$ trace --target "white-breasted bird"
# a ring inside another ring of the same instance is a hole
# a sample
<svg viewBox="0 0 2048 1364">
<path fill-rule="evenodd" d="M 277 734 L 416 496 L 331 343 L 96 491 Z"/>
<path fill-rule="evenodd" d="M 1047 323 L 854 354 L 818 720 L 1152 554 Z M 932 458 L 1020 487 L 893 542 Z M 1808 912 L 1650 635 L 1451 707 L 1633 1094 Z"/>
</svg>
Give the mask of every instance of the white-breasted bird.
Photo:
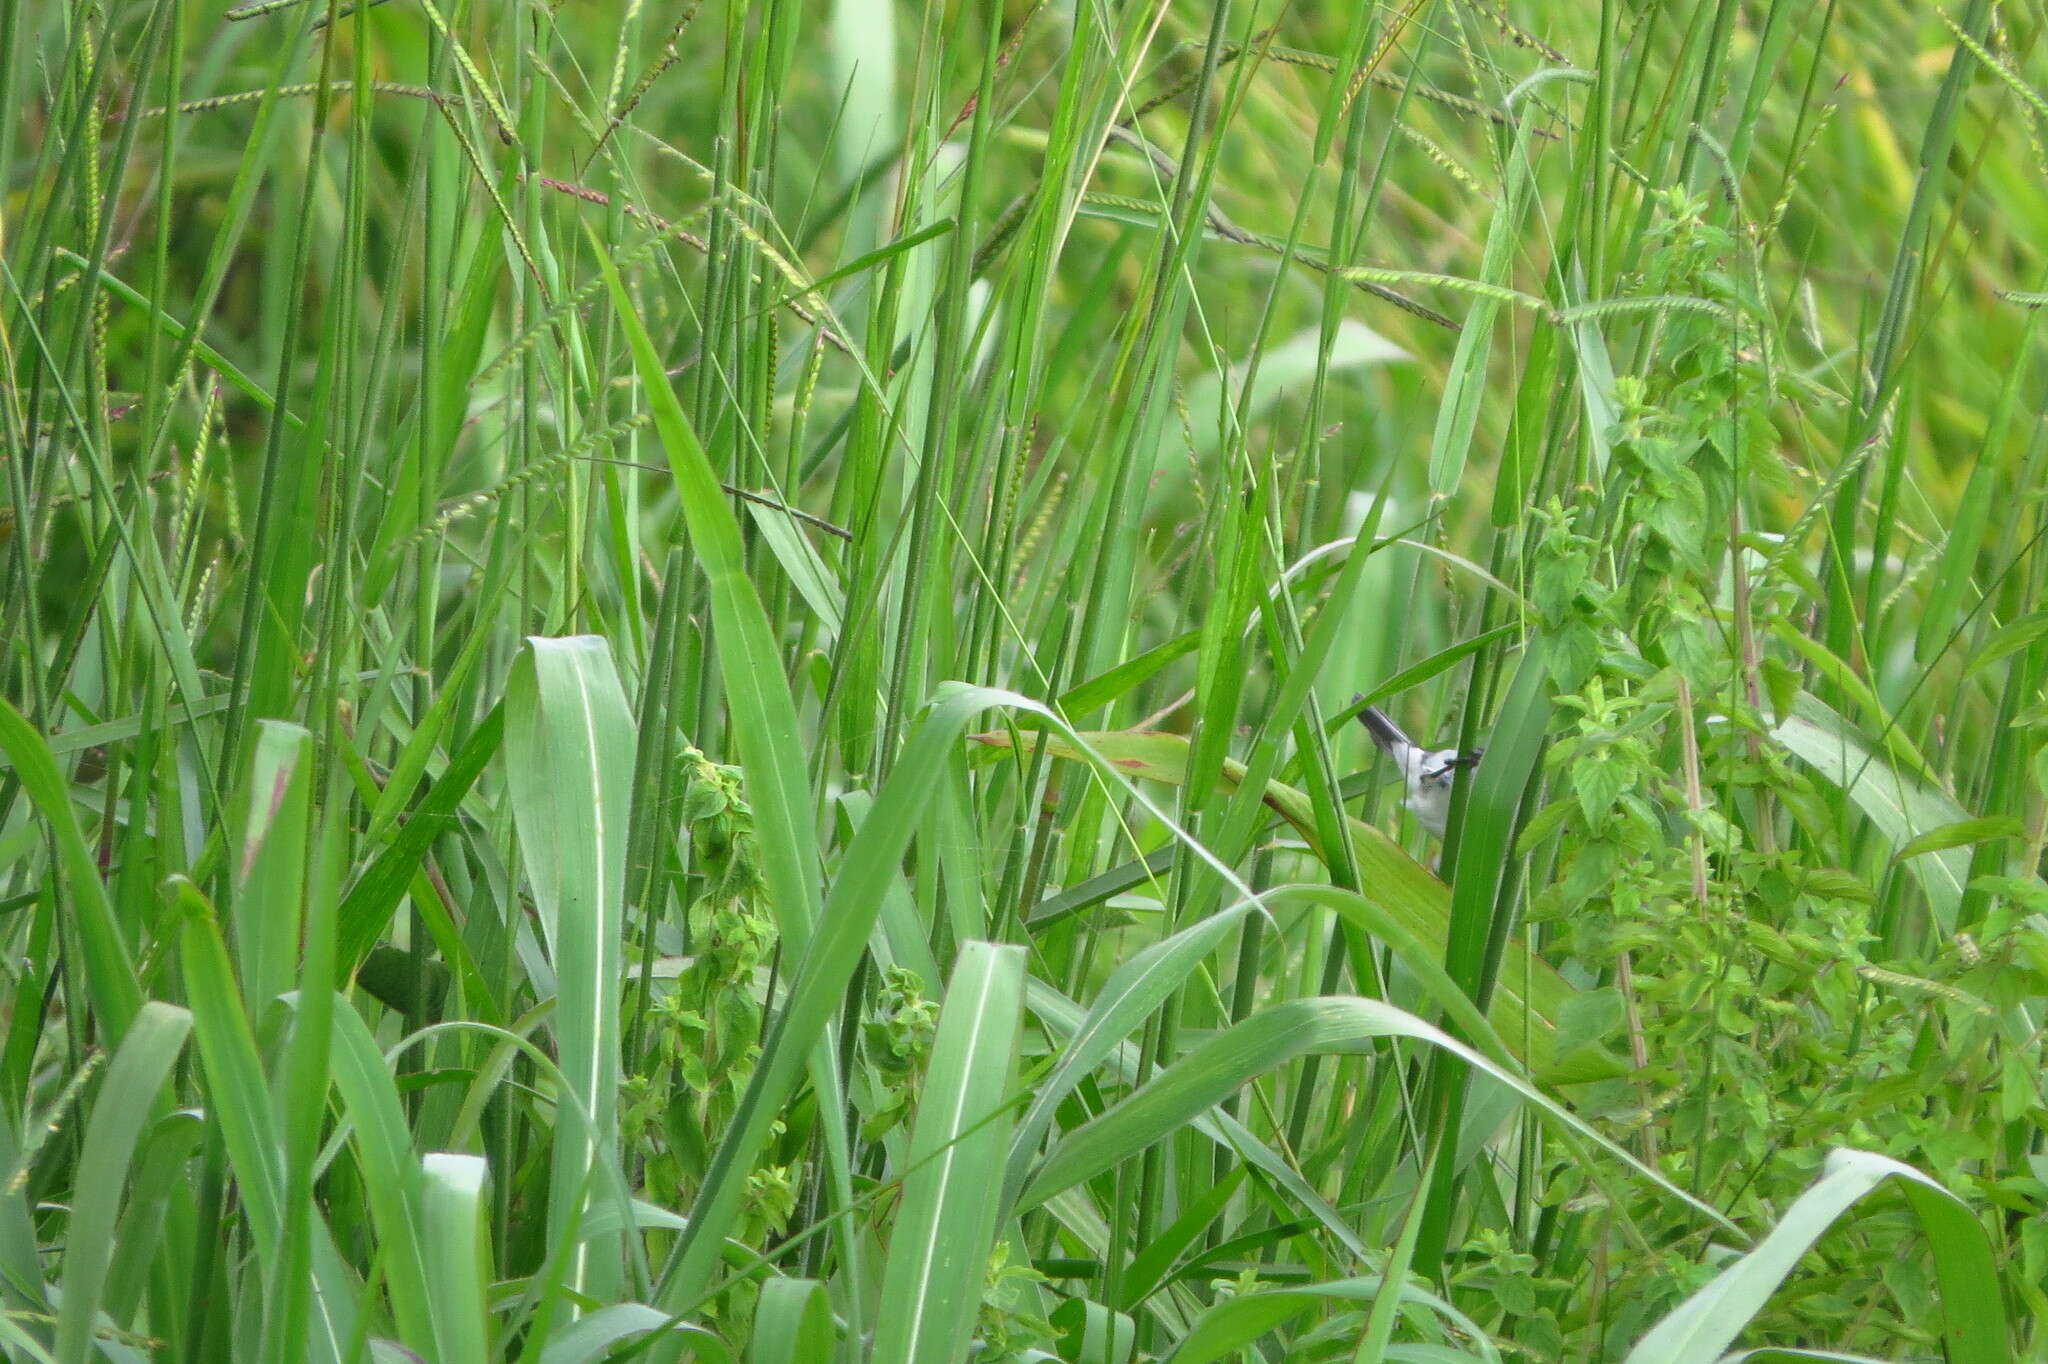
<svg viewBox="0 0 2048 1364">
<path fill-rule="evenodd" d="M 1483 749 L 1462 753 L 1453 749 L 1425 750 L 1406 735 L 1382 710 L 1368 704 L 1357 715 L 1377 746 L 1388 756 L 1404 779 L 1407 805 L 1423 828 L 1439 838 L 1445 833 L 1454 778 L 1458 769 L 1476 765 L 1484 753 Z"/>
</svg>

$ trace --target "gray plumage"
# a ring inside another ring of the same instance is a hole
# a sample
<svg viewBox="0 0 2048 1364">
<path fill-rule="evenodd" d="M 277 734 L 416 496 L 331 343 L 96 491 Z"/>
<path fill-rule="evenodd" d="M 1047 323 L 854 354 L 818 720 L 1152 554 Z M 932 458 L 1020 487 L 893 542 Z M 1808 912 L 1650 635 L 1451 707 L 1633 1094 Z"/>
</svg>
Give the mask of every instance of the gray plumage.
<svg viewBox="0 0 2048 1364">
<path fill-rule="evenodd" d="M 1382 710 L 1368 704 L 1357 716 L 1382 752 L 1386 754 L 1403 777 L 1406 793 L 1405 803 L 1425 830 L 1440 838 L 1445 833 L 1454 778 L 1458 768 L 1476 765 L 1484 750 L 1461 753 L 1453 749 L 1426 750 L 1409 738 Z"/>
</svg>

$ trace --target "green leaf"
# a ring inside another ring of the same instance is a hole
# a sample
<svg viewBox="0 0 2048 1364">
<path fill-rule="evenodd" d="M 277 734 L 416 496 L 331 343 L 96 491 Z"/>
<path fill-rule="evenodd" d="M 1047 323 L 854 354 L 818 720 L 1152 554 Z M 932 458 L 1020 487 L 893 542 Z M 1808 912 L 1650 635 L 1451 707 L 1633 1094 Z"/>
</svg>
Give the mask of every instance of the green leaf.
<svg viewBox="0 0 2048 1364">
<path fill-rule="evenodd" d="M 1384 1281 L 1376 1275 L 1336 1281 L 1252 1292 L 1226 1299 L 1205 1310 L 1166 1358 L 1172 1364 L 1210 1364 L 1237 1354 L 1277 1327 L 1312 1308 L 1332 1303 L 1371 1304 L 1384 1292 Z M 1484 1330 L 1446 1300 L 1414 1284 L 1404 1284 L 1397 1290 L 1404 1305 L 1415 1311 L 1433 1313 L 1455 1331 L 1457 1337 L 1473 1344 L 1478 1360 L 1497 1362 L 1501 1357 Z"/>
<path fill-rule="evenodd" d="M 1966 671 L 1969 676 L 1976 677 L 1996 663 L 2031 646 L 2048 635 L 2048 611 L 2037 611 L 2013 621 L 1995 633 L 1971 660 Z"/>
<path fill-rule="evenodd" d="M 437 1152 L 422 1157 L 421 1214 L 430 1305 L 441 1364 L 485 1364 L 496 1357 L 491 1350 L 487 1299 L 492 1285 L 487 1241 L 483 1233 L 485 1213 L 484 1192 L 489 1171 L 484 1159 L 471 1155 Z"/>
<path fill-rule="evenodd" d="M 93 1356 L 95 1331 L 114 1251 L 113 1239 L 120 1202 L 140 1133 L 160 1108 L 159 1097 L 192 1027 L 192 1016 L 184 1009 L 153 1000 L 139 1010 L 109 1066 L 88 1121 L 76 1171 L 76 1190 L 64 1241 L 61 1300 L 53 1353 L 60 1364 L 86 1364 Z"/>
<path fill-rule="evenodd" d="M 823 1282 L 808 1279 L 770 1278 L 761 1284 L 746 1364 L 813 1364 L 830 1358 L 834 1347 L 833 1316 Z"/>
<path fill-rule="evenodd" d="M 1459 485 L 1477 426 L 1481 399 L 1487 387 L 1488 358 L 1495 324 L 1505 298 L 1513 292 L 1504 289 L 1525 236 L 1522 221 L 1531 196 L 1532 175 L 1528 147 L 1531 132 L 1527 117 L 1518 125 L 1508 154 L 1505 189 L 1495 202 L 1472 306 L 1463 322 L 1432 439 L 1429 472 L 1429 490 L 1438 495 L 1451 494 Z"/>
<path fill-rule="evenodd" d="M 421 1171 L 396 1084 L 382 1053 L 357 1010 L 342 999 L 334 1011 L 330 1065 L 360 1172 L 370 1227 L 375 1231 L 400 1345 L 422 1355 L 434 1349 L 435 1331 L 420 1202 Z"/>
<path fill-rule="evenodd" d="M 1082 1023 L 1061 1050 L 1052 1070 L 1034 1086 L 1033 1101 L 1017 1124 L 1003 1183 L 1005 1208 L 1021 1190 L 1040 1144 L 1062 1102 L 1154 1011 L 1181 987 L 1193 970 L 1255 906 L 1242 901 L 1140 951 L 1109 974 Z"/>
<path fill-rule="evenodd" d="M 1569 776 L 1581 813 L 1590 829 L 1599 830 L 1606 828 L 1614 816 L 1616 801 L 1633 780 L 1630 764 L 1617 758 L 1595 756 L 1574 761 L 1569 768 Z"/>
<path fill-rule="evenodd" d="M 1130 659 L 1070 689 L 1057 699 L 1056 708 L 1064 715 L 1085 716 L 1119 699 L 1174 661 L 1194 651 L 1201 643 L 1202 631 L 1193 630 L 1185 632 Z"/>
<path fill-rule="evenodd" d="M 890 1239 L 872 1358 L 879 1364 L 945 1364 L 964 1357 L 980 1307 L 996 1227 L 1003 1154 L 1009 1142 L 1025 961 L 1022 947 L 971 941 L 964 945 L 949 984 L 903 1174 L 903 1203 Z"/>
<path fill-rule="evenodd" d="M 115 917 L 97 862 L 76 820 L 66 784 L 44 740 L 6 698 L 0 696 L 0 749 L 9 757 L 24 788 L 51 831 L 83 953 L 83 977 L 103 1036 L 109 1045 L 116 1045 L 143 1004 L 143 994 L 125 937 Z"/>
<path fill-rule="evenodd" d="M 211 909 L 190 882 L 179 879 L 170 888 L 184 915 L 180 956 L 208 1093 L 208 1117 L 218 1128 L 237 1181 L 238 1197 L 250 1227 L 257 1253 L 273 1264 L 279 1254 L 283 1225 L 284 1180 L 281 1139 L 268 1086 L 241 991 Z"/>
<path fill-rule="evenodd" d="M 1129 1316 L 1098 1302 L 1078 1297 L 1068 1297 L 1050 1314 L 1049 1321 L 1063 1333 L 1059 1357 L 1071 1364 L 1129 1364 L 1136 1354 L 1136 1326 Z"/>
<path fill-rule="evenodd" d="M 1987 1237 L 1969 1209 L 1945 1189 L 1914 1168 L 1872 1152 L 1839 1149 L 1831 1153 L 1819 1179 L 1790 1206 L 1762 1242 L 1735 1261 L 1663 1319 L 1630 1351 L 1625 1364 L 1713 1364 L 1763 1307 L 1808 1250 L 1853 1204 L 1888 1180 L 1898 1181 L 1928 1240 L 1942 1296 L 1942 1335 L 1950 1359 L 1978 1364 L 2002 1364 L 2010 1359 L 1997 1271 Z"/>
<path fill-rule="evenodd" d="M 1063 1137 L 1037 1167 L 1018 1200 L 1018 1211 L 1026 1211 L 1162 1141 L 1256 1077 L 1305 1054 L 1353 1054 L 1371 1050 L 1381 1039 L 1408 1038 L 1436 1047 L 1513 1090 L 1563 1133 L 1591 1142 L 1716 1223 L 1733 1228 L 1718 1212 L 1679 1190 L 1534 1089 L 1525 1080 L 1403 1010 L 1378 1001 L 1345 997 L 1317 997 L 1291 1000 L 1266 1008 L 1198 1045 L 1128 1097 Z"/>
<path fill-rule="evenodd" d="M 595 1364 L 615 1356 L 612 1348 L 623 1341 L 664 1331 L 679 1335 L 698 1359 L 714 1364 L 725 1364 L 732 1356 L 721 1339 L 698 1325 L 676 1322 L 672 1317 L 640 1302 L 627 1302 L 604 1306 L 551 1333 L 539 1356 L 539 1364 Z M 824 1355 L 812 1355 L 805 1358 L 822 1359 Z"/>
<path fill-rule="evenodd" d="M 833 572 L 797 522 L 786 510 L 748 500 L 746 510 L 780 567 L 819 621 L 824 642 L 835 641 L 842 628 L 845 609 L 843 593 L 835 581 Z"/>
<path fill-rule="evenodd" d="M 264 1004 L 292 989 L 299 952 L 313 764 L 312 735 L 298 724 L 265 719 L 259 723 L 251 760 L 237 842 L 233 927 L 241 979 L 249 998 Z"/>
<path fill-rule="evenodd" d="M 349 890 L 338 911 L 337 969 L 345 979 L 369 957 L 434 841 L 446 831 L 458 808 L 500 746 L 504 728 L 504 705 L 494 706 L 457 752 L 396 834 Z"/>
<path fill-rule="evenodd" d="M 738 527 L 715 471 L 673 392 L 664 365 L 607 253 L 594 245 L 654 418 L 654 425 L 668 457 L 689 540 L 708 585 L 720 675 L 759 836 L 763 873 L 788 946 L 801 952 L 819 919 L 819 866 L 808 779 L 795 708 L 770 625 L 750 579 Z"/>
<path fill-rule="evenodd" d="M 2019 819 L 2009 816 L 1988 816 L 1959 821 L 1919 836 L 1909 841 L 1894 854 L 1894 861 L 1904 861 L 1927 854 L 1997 840 L 2026 838 L 2026 826 Z"/>
<path fill-rule="evenodd" d="M 1861 733 L 1810 693 L 1800 693 L 1787 717 L 1772 731 L 1772 737 L 1844 791 L 1898 852 L 1917 838 L 1968 821 L 1970 817 L 1947 793 L 1906 776 L 1878 755 Z M 1906 863 L 1920 881 L 1940 926 L 1952 931 L 1969 874 L 1969 856 L 1951 847 L 1933 850 Z"/>
<path fill-rule="evenodd" d="M 568 639 L 529 639 L 514 668 L 506 703 L 509 782 L 521 849 L 556 979 L 558 1003 L 554 1020 L 562 1069 L 576 1102 L 558 1109 L 548 1222 L 550 1238 L 560 1243 L 582 1219 L 594 1168 L 614 1159 L 620 1068 L 619 992 L 624 970 L 624 869 L 635 745 L 633 722 L 604 640 L 587 636 Z M 602 1299 L 617 1289 L 620 1271 L 618 1243 L 576 1239 L 568 1272 L 569 1287 Z M 572 1114 L 588 1115 L 588 1128 Z"/>
</svg>

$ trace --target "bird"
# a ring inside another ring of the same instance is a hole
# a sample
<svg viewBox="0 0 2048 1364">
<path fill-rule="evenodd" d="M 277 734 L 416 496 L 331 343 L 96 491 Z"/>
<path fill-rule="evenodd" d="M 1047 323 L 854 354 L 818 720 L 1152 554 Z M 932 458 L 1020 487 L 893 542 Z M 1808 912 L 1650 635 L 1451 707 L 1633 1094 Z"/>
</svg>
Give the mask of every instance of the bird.
<svg viewBox="0 0 2048 1364">
<path fill-rule="evenodd" d="M 1406 805 L 1424 829 L 1441 839 L 1446 829 L 1453 784 L 1457 770 L 1477 765 L 1485 749 L 1460 752 L 1454 749 L 1426 750 L 1412 740 L 1379 708 L 1366 704 L 1357 716 L 1379 749 L 1389 757 L 1405 779 Z"/>
</svg>

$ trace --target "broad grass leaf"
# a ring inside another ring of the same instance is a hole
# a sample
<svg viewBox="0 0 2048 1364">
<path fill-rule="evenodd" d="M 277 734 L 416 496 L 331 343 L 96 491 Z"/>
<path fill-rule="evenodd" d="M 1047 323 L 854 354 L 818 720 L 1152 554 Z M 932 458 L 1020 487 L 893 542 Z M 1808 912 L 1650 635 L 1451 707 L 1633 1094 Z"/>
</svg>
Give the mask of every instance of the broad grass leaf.
<svg viewBox="0 0 2048 1364">
<path fill-rule="evenodd" d="M 114 1251 L 114 1235 L 121 1199 L 142 1131 L 159 1107 L 158 1099 L 192 1029 L 192 1016 L 184 1009 L 152 1000 L 138 1012 L 109 1065 L 87 1123 L 77 1166 L 76 1190 L 66 1230 L 54 1354 L 60 1364 L 85 1364 L 93 1357 L 95 1332 Z"/>
<path fill-rule="evenodd" d="M 1263 1010 L 1226 1029 L 1186 1053 L 1142 1087 L 1062 1138 L 1039 1164 L 1018 1199 L 1017 1208 L 1025 1211 L 1113 1167 L 1178 1131 L 1254 1078 L 1303 1055 L 1364 1053 L 1386 1039 L 1408 1038 L 1440 1049 L 1516 1092 L 1565 1135 L 1590 1142 L 1720 1226 L 1733 1228 L 1719 1212 L 1682 1191 L 1534 1089 L 1527 1081 L 1403 1010 L 1379 1001 L 1349 997 L 1315 997 L 1286 1001 Z"/>
<path fill-rule="evenodd" d="M 1207 1309 L 1165 1358 L 1172 1364 L 1214 1364 L 1254 1344 L 1260 1337 L 1309 1309 L 1334 1303 L 1370 1304 L 1384 1291 L 1384 1280 L 1377 1276 L 1364 1276 L 1304 1286 L 1255 1291 L 1226 1299 Z M 1485 1331 L 1448 1301 L 1412 1283 L 1398 1288 L 1403 1303 L 1440 1319 L 1454 1338 L 1471 1343 L 1473 1353 L 1460 1352 L 1458 1357 L 1494 1363 L 1501 1357 Z"/>
<path fill-rule="evenodd" d="M 430 1306 L 441 1364 L 486 1364 L 491 1359 L 489 1313 L 486 1305 L 492 1284 L 487 1242 L 483 1235 L 484 1195 L 490 1168 L 480 1156 L 435 1151 L 421 1158 L 421 1215 Z"/>
<path fill-rule="evenodd" d="M 1787 717 L 1772 731 L 1772 737 L 1845 792 L 1897 851 L 1911 845 L 1916 838 L 1966 822 L 1970 817 L 1947 793 L 1907 776 L 1879 755 L 1862 733 L 1812 694 L 1800 693 Z M 1924 888 L 1936 920 L 1945 931 L 1952 931 L 1969 874 L 1969 855 L 1957 847 L 1933 850 L 1904 863 Z"/>
<path fill-rule="evenodd" d="M 179 956 L 209 1097 L 208 1116 L 217 1126 L 236 1180 L 239 1200 L 258 1254 L 272 1261 L 281 1253 L 284 1188 L 281 1137 L 269 1086 L 242 995 L 211 908 L 191 882 L 177 878 L 169 889 L 183 915 Z"/>
<path fill-rule="evenodd" d="M 330 1068 L 360 1172 L 368 1219 L 380 1245 L 385 1282 L 400 1343 L 423 1354 L 433 1348 L 434 1326 L 430 1307 L 431 1293 L 421 1219 L 421 1172 L 397 1086 L 381 1051 L 356 1009 L 343 999 L 333 1013 Z"/>
<path fill-rule="evenodd" d="M 595 636 L 528 640 L 515 665 L 506 701 L 508 774 L 519 844 L 554 969 L 558 1002 L 554 1020 L 562 1070 L 577 1102 L 559 1110 L 549 1202 L 549 1237 L 558 1244 L 582 1217 L 593 1167 L 614 1158 L 620 1073 L 620 985 L 624 971 L 624 874 L 635 744 L 634 725 L 606 643 Z M 568 1273 L 569 1287 L 602 1298 L 617 1290 L 619 1279 L 618 1244 L 576 1240 Z"/>
<path fill-rule="evenodd" d="M 809 1364 L 830 1358 L 835 1344 L 831 1306 L 823 1283 L 813 1279 L 771 1278 L 761 1283 L 746 1358 L 748 1364 Z"/>
<path fill-rule="evenodd" d="M 1136 1353 L 1136 1326 L 1129 1316 L 1102 1303 L 1071 1296 L 1054 1309 L 1048 1320 L 1063 1333 L 1060 1357 L 1074 1364 L 1129 1364 Z"/>
<path fill-rule="evenodd" d="M 903 1201 L 890 1238 L 872 1359 L 878 1364 L 946 1364 L 965 1356 L 982 1299 L 999 1210 L 991 1191 L 1000 1187 L 1003 1154 L 1009 1143 L 1016 1054 L 1021 1021 L 1026 952 L 1018 946 L 973 942 L 964 945 L 948 986 L 903 1172 Z"/>
<path fill-rule="evenodd" d="M 1059 1107 L 1076 1086 L 1105 1061 L 1126 1037 L 1181 987 L 1193 970 L 1255 906 L 1243 901 L 1151 945 L 1118 966 L 1106 980 L 1077 1030 L 1069 1037 L 1051 1071 L 1036 1084 L 1032 1103 L 1017 1124 L 1004 1178 L 1005 1206 L 1021 1191 L 1032 1160 Z"/>
<path fill-rule="evenodd" d="M 654 1308 L 636 1301 L 607 1305 L 550 1333 L 549 1339 L 539 1355 L 538 1364 L 593 1364 L 615 1357 L 613 1348 L 626 1340 L 670 1329 L 683 1334 L 696 1357 L 711 1364 L 726 1364 L 732 1357 L 721 1339 L 701 1327 L 679 1322 Z"/>
<path fill-rule="evenodd" d="M 1897 1180 L 1930 1245 L 1942 1298 L 1942 1335 L 1950 1359 L 1978 1364 L 2002 1364 L 2010 1358 L 1996 1268 L 1987 1237 L 1969 1209 L 1944 1188 L 1914 1168 L 1875 1153 L 1840 1148 L 1831 1153 L 1820 1178 L 1787 1209 L 1763 1241 L 1733 1262 L 1661 1321 L 1630 1351 L 1625 1364 L 1713 1364 L 1765 1305 L 1810 1248 L 1855 1203 L 1887 1181 Z"/>
<path fill-rule="evenodd" d="M 307 861 L 308 818 L 314 765 L 312 735 L 299 725 L 273 720 L 258 721 L 235 851 L 236 865 L 233 926 L 238 968 L 247 997 L 261 1005 L 292 988 L 298 954 Z"/>
<path fill-rule="evenodd" d="M 1307 1181 L 1289 1160 L 1220 1108 L 1195 1118 L 1189 1126 L 1244 1166 L 1256 1169 L 1309 1213 L 1344 1249 L 1363 1260 L 1372 1252 L 1366 1239 Z M 1081 1030 L 1086 1010 L 1040 980 L 1027 982 L 1027 1001 L 1033 1013 L 1055 1037 L 1071 1038 Z M 1135 1085 L 1141 1072 L 1137 1046 L 1127 1039 L 1119 1043 L 1103 1061 L 1111 1080 L 1121 1085 Z M 1057 1213 L 1072 1207 L 1077 1190 L 1049 1201 Z"/>
<path fill-rule="evenodd" d="M 124 934 L 115 916 L 94 854 L 86 842 L 70 800 L 69 789 L 44 739 L 6 698 L 0 696 L 0 749 L 11 761 L 24 790 L 49 827 L 83 951 L 83 976 L 105 1043 L 116 1044 L 140 1008 L 144 997 Z"/>
</svg>

